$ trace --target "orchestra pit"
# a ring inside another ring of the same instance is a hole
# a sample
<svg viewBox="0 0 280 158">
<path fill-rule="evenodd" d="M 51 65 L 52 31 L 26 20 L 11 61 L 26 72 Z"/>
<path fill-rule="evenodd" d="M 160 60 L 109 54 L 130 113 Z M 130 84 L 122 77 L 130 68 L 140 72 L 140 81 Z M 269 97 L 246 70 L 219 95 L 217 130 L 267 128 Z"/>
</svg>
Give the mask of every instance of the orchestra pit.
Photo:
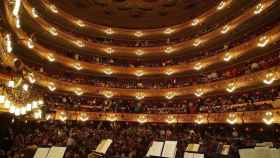
<svg viewBox="0 0 280 158">
<path fill-rule="evenodd" d="M 280 0 L 0 0 L 0 158 L 280 158 L 280 5 Z"/>
</svg>

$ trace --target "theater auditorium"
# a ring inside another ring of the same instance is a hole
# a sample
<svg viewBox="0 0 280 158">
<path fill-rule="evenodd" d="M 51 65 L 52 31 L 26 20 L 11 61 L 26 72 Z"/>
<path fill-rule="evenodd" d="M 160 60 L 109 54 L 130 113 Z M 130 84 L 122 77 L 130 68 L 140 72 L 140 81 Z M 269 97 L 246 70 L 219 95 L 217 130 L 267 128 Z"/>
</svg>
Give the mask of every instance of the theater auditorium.
<svg viewBox="0 0 280 158">
<path fill-rule="evenodd" d="M 280 158 L 280 0 L 0 0 L 0 158 Z"/>
</svg>

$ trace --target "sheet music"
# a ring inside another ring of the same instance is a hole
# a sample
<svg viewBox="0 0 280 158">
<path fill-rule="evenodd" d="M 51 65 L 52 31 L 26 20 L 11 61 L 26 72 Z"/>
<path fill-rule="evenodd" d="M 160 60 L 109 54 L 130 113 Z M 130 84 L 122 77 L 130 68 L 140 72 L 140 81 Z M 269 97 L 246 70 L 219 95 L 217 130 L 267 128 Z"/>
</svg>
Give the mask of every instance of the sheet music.
<svg viewBox="0 0 280 158">
<path fill-rule="evenodd" d="M 164 142 L 153 141 L 153 142 L 146 155 L 147 157 L 152 156 L 161 156 L 161 152 L 164 144 Z"/>
<path fill-rule="evenodd" d="M 164 157 L 171 158 L 175 157 L 177 148 L 177 141 L 165 141 L 165 142 L 162 154 L 161 156 Z"/>
<path fill-rule="evenodd" d="M 194 153 L 194 158 L 204 158 L 204 154 L 200 154 Z"/>
<path fill-rule="evenodd" d="M 37 149 L 33 157 L 34 158 L 46 158 L 50 149 L 51 148 L 37 148 Z"/>
<path fill-rule="evenodd" d="M 47 156 L 47 158 L 63 158 L 64 154 L 66 150 L 66 147 L 53 147 L 55 146 L 51 147 Z"/>
<path fill-rule="evenodd" d="M 186 152 L 184 154 L 184 158 L 194 158 L 194 153 L 190 153 Z"/>
<path fill-rule="evenodd" d="M 103 139 L 99 144 L 96 149 L 95 151 L 99 153 L 105 154 L 112 143 L 112 140 L 110 139 Z"/>
<path fill-rule="evenodd" d="M 228 155 L 229 154 L 230 146 L 231 145 L 223 145 L 222 152 L 221 150 L 221 155 Z"/>
<path fill-rule="evenodd" d="M 197 152 L 198 152 L 200 145 L 198 144 L 188 144 L 187 149 L 186 147 L 186 151 Z"/>
</svg>

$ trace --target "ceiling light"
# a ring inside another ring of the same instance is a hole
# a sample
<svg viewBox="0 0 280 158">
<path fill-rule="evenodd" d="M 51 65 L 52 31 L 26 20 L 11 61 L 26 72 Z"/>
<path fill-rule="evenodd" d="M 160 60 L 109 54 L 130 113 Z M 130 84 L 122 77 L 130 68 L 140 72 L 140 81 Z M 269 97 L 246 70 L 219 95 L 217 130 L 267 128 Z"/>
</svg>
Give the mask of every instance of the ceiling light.
<svg viewBox="0 0 280 158">
<path fill-rule="evenodd" d="M 229 30 L 231 28 L 227 25 L 223 26 L 223 27 L 221 31 L 222 34 L 226 34 Z"/>
<path fill-rule="evenodd" d="M 52 4 L 48 7 L 50 8 L 52 12 L 57 13 L 58 13 L 58 10 L 56 6 Z"/>
<path fill-rule="evenodd" d="M 106 28 L 108 29 L 104 30 L 105 33 L 109 35 L 115 34 L 114 33 L 114 32 L 112 28 Z"/>
<path fill-rule="evenodd" d="M 85 43 L 83 41 L 79 40 L 78 40 L 74 42 L 77 46 L 83 48 L 81 47 L 85 47 Z"/>
<path fill-rule="evenodd" d="M 38 99 L 38 104 L 41 105 L 45 104 L 44 103 L 44 101 L 40 99 L 39 101 Z"/>
<path fill-rule="evenodd" d="M 192 20 L 192 21 L 191 25 L 194 26 L 198 25 L 200 22 L 200 20 L 196 18 L 197 19 Z"/>
<path fill-rule="evenodd" d="M 38 18 L 38 14 L 35 8 L 32 8 L 32 15 L 34 18 Z"/>
<path fill-rule="evenodd" d="M 139 49 L 140 50 L 136 50 L 135 53 L 137 56 L 142 56 L 145 52 Z"/>
<path fill-rule="evenodd" d="M 194 66 L 194 69 L 198 71 L 201 70 L 202 66 L 203 65 L 199 62 L 200 63 L 196 63 Z"/>
<path fill-rule="evenodd" d="M 106 48 L 105 51 L 107 54 L 111 54 L 114 53 L 114 49 L 109 47 L 110 48 Z"/>
<path fill-rule="evenodd" d="M 55 29 L 57 28 L 51 27 L 47 30 L 54 36 L 57 36 L 58 34 L 57 30 Z"/>
<path fill-rule="evenodd" d="M 198 97 L 202 96 L 204 93 L 202 89 L 197 89 L 194 94 Z"/>
<path fill-rule="evenodd" d="M 28 103 L 26 106 L 26 111 L 31 111 L 32 109 L 32 104 Z"/>
<path fill-rule="evenodd" d="M 85 27 L 85 24 L 82 20 L 78 19 L 80 20 L 76 20 L 76 22 L 75 22 L 78 26 L 83 27 Z"/>
<path fill-rule="evenodd" d="M 109 91 L 103 91 L 102 94 L 107 98 L 112 98 L 113 96 L 113 92 Z"/>
<path fill-rule="evenodd" d="M 36 101 L 32 101 L 32 105 L 31 103 L 32 107 L 32 109 L 37 109 L 38 107 L 38 102 Z"/>
<path fill-rule="evenodd" d="M 80 63 L 76 63 L 73 65 L 75 69 L 80 71 L 81 69 L 82 71 L 82 67 Z"/>
<path fill-rule="evenodd" d="M 143 76 L 144 75 L 144 71 L 142 70 L 137 70 L 135 73 L 136 76 L 139 77 Z"/>
<path fill-rule="evenodd" d="M 78 88 L 74 91 L 75 93 L 75 94 L 79 96 L 83 95 L 83 91 L 79 88 Z"/>
<path fill-rule="evenodd" d="M 264 83 L 269 85 L 273 83 L 276 79 L 274 74 L 272 73 L 268 73 L 265 75 L 265 79 L 263 81 Z"/>
<path fill-rule="evenodd" d="M 174 50 L 174 48 L 170 47 L 166 47 L 164 50 L 165 53 L 168 54 L 172 53 Z"/>
<path fill-rule="evenodd" d="M 261 3 L 257 4 L 255 9 L 254 12 L 255 15 L 259 14 L 263 11 L 264 7 L 265 6 Z"/>
<path fill-rule="evenodd" d="M 15 114 L 16 107 L 13 105 L 12 104 L 9 108 L 9 112 L 13 114 L 14 112 Z"/>
<path fill-rule="evenodd" d="M 143 32 L 139 31 L 137 31 L 133 34 L 137 37 L 142 37 L 143 36 Z"/>
<path fill-rule="evenodd" d="M 33 49 L 34 47 L 34 46 L 33 42 L 31 38 L 30 37 L 27 41 L 27 45 L 29 49 Z"/>
<path fill-rule="evenodd" d="M 169 100 L 175 97 L 176 95 L 176 93 L 174 92 L 168 92 L 165 96 L 165 98 Z"/>
<path fill-rule="evenodd" d="M 37 119 L 41 119 L 42 117 L 42 111 L 40 110 L 38 110 L 34 112 L 34 118 Z"/>
<path fill-rule="evenodd" d="M 234 83 L 229 83 L 226 89 L 227 91 L 231 93 L 231 92 L 235 91 L 236 87 L 236 84 Z"/>
<path fill-rule="evenodd" d="M 193 46 L 197 47 L 198 46 L 200 45 L 202 41 L 200 39 L 196 39 L 193 44 Z"/>
<path fill-rule="evenodd" d="M 47 57 L 50 62 L 54 62 L 55 60 L 55 58 L 53 54 L 48 54 L 48 56 Z"/>
<path fill-rule="evenodd" d="M 140 92 L 135 95 L 135 96 L 137 100 L 141 100 L 145 98 L 145 94 Z"/>
<path fill-rule="evenodd" d="M 51 91 L 55 91 L 56 89 L 56 87 L 54 83 L 50 82 L 48 85 L 49 90 Z"/>
<path fill-rule="evenodd" d="M 107 75 L 111 75 L 113 73 L 112 70 L 113 69 L 107 68 L 102 71 Z"/>
<path fill-rule="evenodd" d="M 173 34 L 171 33 L 175 32 L 175 30 L 171 28 L 167 28 L 164 30 L 164 34 Z"/>
<path fill-rule="evenodd" d="M 264 47 L 268 44 L 269 40 L 270 39 L 266 36 L 263 36 L 259 38 L 257 45 L 259 47 Z"/>
</svg>

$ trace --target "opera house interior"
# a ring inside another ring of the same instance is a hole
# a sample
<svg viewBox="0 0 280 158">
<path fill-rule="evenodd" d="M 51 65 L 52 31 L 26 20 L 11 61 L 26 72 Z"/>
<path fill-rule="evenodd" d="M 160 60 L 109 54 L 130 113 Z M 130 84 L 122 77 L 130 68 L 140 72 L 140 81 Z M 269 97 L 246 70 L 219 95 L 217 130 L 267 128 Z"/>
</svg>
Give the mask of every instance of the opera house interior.
<svg viewBox="0 0 280 158">
<path fill-rule="evenodd" d="M 0 0 L 0 158 L 180 158 L 280 158 L 280 0 Z"/>
</svg>

